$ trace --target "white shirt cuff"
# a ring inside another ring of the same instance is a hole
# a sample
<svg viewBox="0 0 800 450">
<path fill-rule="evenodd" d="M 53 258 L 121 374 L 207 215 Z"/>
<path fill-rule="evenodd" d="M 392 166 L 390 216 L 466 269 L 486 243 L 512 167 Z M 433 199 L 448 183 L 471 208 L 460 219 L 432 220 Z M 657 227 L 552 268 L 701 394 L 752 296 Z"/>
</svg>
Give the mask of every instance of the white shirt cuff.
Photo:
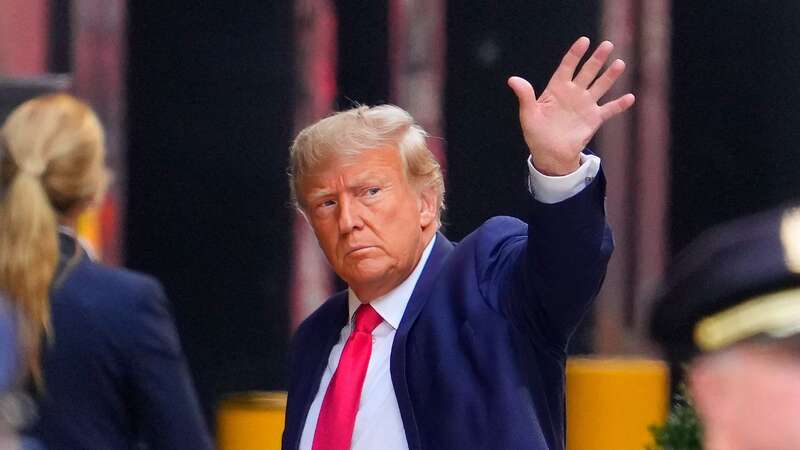
<svg viewBox="0 0 800 450">
<path fill-rule="evenodd" d="M 536 200 L 548 204 L 558 203 L 571 197 L 580 192 L 594 180 L 598 173 L 600 168 L 600 158 L 596 156 L 582 153 L 580 156 L 580 167 L 575 171 L 567 175 L 561 176 L 547 176 L 538 171 L 533 165 L 531 155 L 527 160 L 530 174 L 529 179 L 529 190 Z"/>
</svg>

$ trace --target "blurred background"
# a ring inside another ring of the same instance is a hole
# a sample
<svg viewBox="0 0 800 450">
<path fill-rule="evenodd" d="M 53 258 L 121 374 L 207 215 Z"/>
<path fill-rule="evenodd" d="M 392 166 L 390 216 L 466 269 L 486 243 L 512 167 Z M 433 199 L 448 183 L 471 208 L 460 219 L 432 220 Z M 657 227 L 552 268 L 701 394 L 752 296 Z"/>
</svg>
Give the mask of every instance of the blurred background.
<svg viewBox="0 0 800 450">
<path fill-rule="evenodd" d="M 704 229 L 731 218 L 795 198 L 799 195 L 800 81 L 800 2 L 790 0 L 705 2 L 674 0 L 467 1 L 463 0 L 264 0 L 218 2 L 93 0 L 0 0 L 0 118 L 28 96 L 63 88 L 89 101 L 103 119 L 115 182 L 104 204 L 81 220 L 81 231 L 106 262 L 155 274 L 166 287 L 199 394 L 209 420 L 223 395 L 234 391 L 286 389 L 286 350 L 293 328 L 329 294 L 342 286 L 323 261 L 312 234 L 289 205 L 286 171 L 288 145 L 298 130 L 332 111 L 355 105 L 391 102 L 409 110 L 434 137 L 430 143 L 446 169 L 447 202 L 445 234 L 457 241 L 493 214 L 520 215 L 525 196 L 525 148 L 516 117 L 516 100 L 504 82 L 511 74 L 527 77 L 540 93 L 563 53 L 579 35 L 612 40 L 629 67 L 616 92 L 635 92 L 637 105 L 602 129 L 592 146 L 603 158 L 608 184 L 607 207 L 617 246 L 601 296 L 572 345 L 572 353 L 640 355 L 651 351 L 644 334 L 647 298 L 673 255 Z"/>
</svg>

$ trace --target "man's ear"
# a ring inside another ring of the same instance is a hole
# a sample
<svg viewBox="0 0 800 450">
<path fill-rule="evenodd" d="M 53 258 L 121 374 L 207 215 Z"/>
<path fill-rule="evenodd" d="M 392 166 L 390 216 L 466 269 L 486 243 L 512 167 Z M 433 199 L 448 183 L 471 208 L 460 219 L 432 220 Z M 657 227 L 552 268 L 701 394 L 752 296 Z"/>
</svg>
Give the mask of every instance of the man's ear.
<svg viewBox="0 0 800 450">
<path fill-rule="evenodd" d="M 432 187 L 426 187 L 421 190 L 418 203 L 420 214 L 420 225 L 423 229 L 435 223 L 437 219 L 438 208 L 437 207 L 437 199 L 438 197 L 435 191 Z"/>
</svg>

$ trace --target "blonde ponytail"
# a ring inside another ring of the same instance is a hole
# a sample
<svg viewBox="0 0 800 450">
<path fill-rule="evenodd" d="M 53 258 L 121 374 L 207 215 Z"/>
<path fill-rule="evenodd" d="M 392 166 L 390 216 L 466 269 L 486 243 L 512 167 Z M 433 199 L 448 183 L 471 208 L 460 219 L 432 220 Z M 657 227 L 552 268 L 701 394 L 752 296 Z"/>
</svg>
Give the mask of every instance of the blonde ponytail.
<svg viewBox="0 0 800 450">
<path fill-rule="evenodd" d="M 66 94 L 56 94 L 37 98 L 24 103 L 14 110 L 0 129 L 0 234 L 0 291 L 10 299 L 20 317 L 20 340 L 23 347 L 26 368 L 38 386 L 43 387 L 41 360 L 42 338 L 50 331 L 50 313 L 49 294 L 59 260 L 58 237 L 58 221 L 97 197 L 104 191 L 108 176 L 104 161 L 103 134 L 99 121 L 87 105 Z"/>
<path fill-rule="evenodd" d="M 0 209 L 0 287 L 15 302 L 17 311 L 23 319 L 20 323 L 20 342 L 28 369 L 38 385 L 42 382 L 40 357 L 42 336 L 50 327 L 49 291 L 58 261 L 57 220 L 40 180 L 33 174 L 19 170 L 6 190 Z"/>
</svg>

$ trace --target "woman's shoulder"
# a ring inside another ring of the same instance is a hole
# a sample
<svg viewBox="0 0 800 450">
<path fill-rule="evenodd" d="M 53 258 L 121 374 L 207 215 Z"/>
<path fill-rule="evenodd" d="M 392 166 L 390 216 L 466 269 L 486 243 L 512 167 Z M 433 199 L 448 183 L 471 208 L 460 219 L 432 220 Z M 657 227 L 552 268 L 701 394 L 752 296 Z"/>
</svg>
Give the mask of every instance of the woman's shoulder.
<svg viewBox="0 0 800 450">
<path fill-rule="evenodd" d="M 119 267 L 113 267 L 87 259 L 77 265 L 58 288 L 53 291 L 53 305 L 64 302 L 74 306 L 82 305 L 99 313 L 119 310 L 120 309 L 129 310 L 149 304 L 163 302 L 165 298 L 164 290 L 160 282 L 152 276 L 141 272 Z"/>
<path fill-rule="evenodd" d="M 151 275 L 141 272 L 122 267 L 111 266 L 95 261 L 89 261 L 86 267 L 89 276 L 96 282 L 112 285 L 134 291 L 145 290 L 161 290 L 161 284 L 156 278 Z"/>
<path fill-rule="evenodd" d="M 60 261 L 56 276 L 53 282 L 52 291 L 56 301 L 59 296 L 71 294 L 91 303 L 96 299 L 101 300 L 112 296 L 117 304 L 144 298 L 162 295 L 163 290 L 160 283 L 153 277 L 147 274 L 124 268 L 106 265 L 96 260 L 95 253 L 79 238 L 70 229 L 62 227 L 59 232 Z"/>
</svg>

